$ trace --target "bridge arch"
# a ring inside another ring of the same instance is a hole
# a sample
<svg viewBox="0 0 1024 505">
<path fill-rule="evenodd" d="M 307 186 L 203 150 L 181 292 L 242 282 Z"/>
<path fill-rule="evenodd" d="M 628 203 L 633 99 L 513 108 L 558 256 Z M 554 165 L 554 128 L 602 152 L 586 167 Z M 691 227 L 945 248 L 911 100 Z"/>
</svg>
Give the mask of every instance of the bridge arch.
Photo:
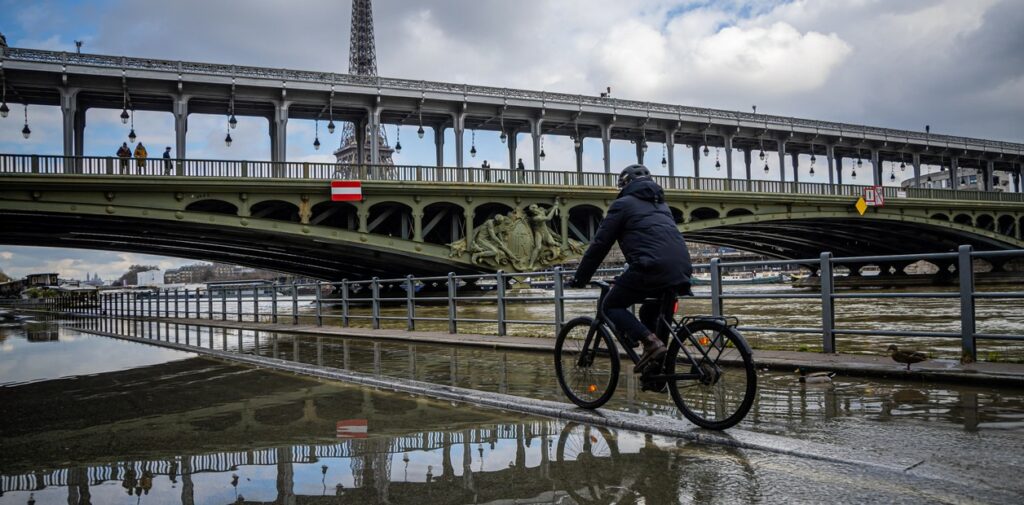
<svg viewBox="0 0 1024 505">
<path fill-rule="evenodd" d="M 943 213 L 935 213 L 930 216 L 930 219 L 945 221 L 950 221 L 950 219 L 948 215 Z"/>
<path fill-rule="evenodd" d="M 514 210 L 511 206 L 497 202 L 487 202 L 478 206 L 473 209 L 473 224 L 474 228 L 481 226 L 484 222 L 498 214 L 506 214 Z"/>
<path fill-rule="evenodd" d="M 975 226 L 990 231 L 995 231 L 995 220 L 992 215 L 988 214 L 982 214 L 977 216 L 975 220 Z"/>
<path fill-rule="evenodd" d="M 250 208 L 250 213 L 252 218 L 258 218 L 292 222 L 300 222 L 299 206 L 286 201 L 270 199 L 253 204 Z"/>
<path fill-rule="evenodd" d="M 347 202 L 343 202 L 323 201 L 313 206 L 311 210 L 311 216 L 309 224 L 336 228 L 353 231 L 358 230 L 358 210 L 356 206 Z"/>
<path fill-rule="evenodd" d="M 580 204 L 569 209 L 569 233 L 570 237 L 583 242 L 590 242 L 593 238 L 604 214 L 603 210 L 596 206 L 588 204 Z"/>
<path fill-rule="evenodd" d="M 1015 226 L 1016 221 L 1013 215 L 1003 214 L 999 216 L 997 224 L 997 232 L 1009 236 L 1015 236 L 1016 231 Z"/>
<path fill-rule="evenodd" d="M 686 222 L 686 217 L 684 212 L 680 208 L 670 206 L 669 209 L 676 224 L 681 224 Z"/>
<path fill-rule="evenodd" d="M 412 238 L 413 228 L 412 208 L 400 202 L 388 201 L 375 204 L 369 210 L 367 225 L 367 232 L 406 239 Z"/>
<path fill-rule="evenodd" d="M 230 215 L 238 215 L 238 206 L 223 200 L 215 199 L 205 199 L 189 203 L 184 210 L 194 212 L 201 212 Z"/>
<path fill-rule="evenodd" d="M 748 209 L 744 208 L 735 208 L 730 210 L 726 213 L 726 217 L 732 217 L 749 215 L 753 215 L 753 212 Z"/>
<path fill-rule="evenodd" d="M 974 226 L 974 220 L 972 216 L 968 214 L 962 213 L 956 215 L 953 219 L 953 223 L 969 226 Z"/>
<path fill-rule="evenodd" d="M 720 213 L 716 210 L 708 207 L 700 207 L 692 211 L 690 215 L 690 221 L 698 221 L 712 219 L 716 219 L 720 217 Z"/>
<path fill-rule="evenodd" d="M 423 241 L 436 244 L 446 244 L 465 238 L 465 211 L 462 206 L 449 202 L 436 202 L 423 207 L 421 231 Z"/>
</svg>

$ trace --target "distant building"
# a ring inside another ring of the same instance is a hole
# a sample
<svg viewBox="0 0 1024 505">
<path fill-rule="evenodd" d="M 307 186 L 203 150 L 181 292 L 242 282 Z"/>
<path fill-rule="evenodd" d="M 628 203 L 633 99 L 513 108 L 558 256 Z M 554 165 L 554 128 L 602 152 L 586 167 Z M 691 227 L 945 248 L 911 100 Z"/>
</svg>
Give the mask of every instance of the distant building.
<svg viewBox="0 0 1024 505">
<path fill-rule="evenodd" d="M 137 285 L 142 286 L 152 286 L 164 284 L 164 275 L 162 271 L 158 269 L 141 272 L 138 272 L 137 276 L 138 278 Z"/>
<path fill-rule="evenodd" d="M 918 187 L 928 189 L 951 189 L 985 191 L 984 171 L 972 168 L 960 168 L 958 171 L 959 181 L 951 181 L 951 171 L 947 170 L 925 174 L 918 177 L 912 177 L 901 182 L 901 188 Z M 1005 192 L 1011 190 L 1011 173 L 1003 171 L 993 171 L 993 178 L 992 185 L 993 191 Z"/>
<path fill-rule="evenodd" d="M 59 284 L 59 273 L 40 273 L 27 275 L 25 279 L 26 287 L 30 288 L 33 287 L 55 286 Z"/>
<path fill-rule="evenodd" d="M 97 287 L 102 286 L 106 283 L 95 273 L 91 275 L 87 274 L 86 282 L 84 280 L 84 284 L 91 286 Z"/>
</svg>

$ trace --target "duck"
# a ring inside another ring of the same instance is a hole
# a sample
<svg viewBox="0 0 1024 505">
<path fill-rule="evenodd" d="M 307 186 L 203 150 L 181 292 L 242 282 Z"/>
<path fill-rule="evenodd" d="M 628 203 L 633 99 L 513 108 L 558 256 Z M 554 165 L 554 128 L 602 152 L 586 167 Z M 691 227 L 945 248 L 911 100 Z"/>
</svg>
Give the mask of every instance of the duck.
<svg viewBox="0 0 1024 505">
<path fill-rule="evenodd" d="M 899 350 L 895 344 L 891 344 L 887 350 L 891 352 L 891 358 L 897 362 L 906 364 L 906 370 L 910 372 L 910 365 L 916 363 L 924 361 L 928 359 L 927 355 L 923 352 L 907 350 Z"/>
<path fill-rule="evenodd" d="M 812 372 L 808 373 L 807 369 L 803 367 L 799 367 L 794 371 L 800 375 L 799 380 L 800 383 L 811 384 L 832 384 L 832 377 L 836 375 L 836 372 L 830 371 L 826 371 Z"/>
</svg>

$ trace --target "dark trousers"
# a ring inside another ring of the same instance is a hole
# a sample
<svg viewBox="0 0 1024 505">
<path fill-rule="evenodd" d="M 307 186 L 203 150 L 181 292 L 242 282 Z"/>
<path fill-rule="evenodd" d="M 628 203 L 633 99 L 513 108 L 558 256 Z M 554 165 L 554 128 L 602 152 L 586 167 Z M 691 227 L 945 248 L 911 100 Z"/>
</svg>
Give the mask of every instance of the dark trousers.
<svg viewBox="0 0 1024 505">
<path fill-rule="evenodd" d="M 655 333 L 663 342 L 667 342 L 668 328 L 656 328 L 659 314 L 671 315 L 675 298 L 669 298 L 662 303 L 663 295 L 667 292 L 682 294 L 687 286 L 665 288 L 654 290 L 633 288 L 619 284 L 614 284 L 611 288 L 604 301 L 604 313 L 619 333 L 631 341 L 634 346 L 650 333 Z M 635 317 L 627 308 L 638 303 L 642 303 L 639 312 L 640 318 Z"/>
</svg>

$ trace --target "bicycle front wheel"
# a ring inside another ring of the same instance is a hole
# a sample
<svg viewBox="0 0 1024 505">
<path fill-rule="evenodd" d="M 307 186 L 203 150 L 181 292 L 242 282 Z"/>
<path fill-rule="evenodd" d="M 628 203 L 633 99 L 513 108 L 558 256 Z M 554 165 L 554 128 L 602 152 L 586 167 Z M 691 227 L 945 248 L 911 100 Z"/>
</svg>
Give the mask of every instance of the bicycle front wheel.
<svg viewBox="0 0 1024 505">
<path fill-rule="evenodd" d="M 687 324 L 685 328 L 679 330 L 666 355 L 665 373 L 668 377 L 677 374 L 695 374 L 700 377 L 689 379 L 669 379 L 668 386 L 673 400 L 686 418 L 701 427 L 720 430 L 732 427 L 743 419 L 751 407 L 755 397 L 757 379 L 755 366 L 749 347 L 738 332 L 718 321 L 697 319 Z"/>
<path fill-rule="evenodd" d="M 620 366 L 618 352 L 605 325 L 599 325 L 592 331 L 593 318 L 587 317 L 579 317 L 568 322 L 561 330 L 556 340 L 555 353 L 555 365 L 558 382 L 566 396 L 575 404 L 583 408 L 594 409 L 606 403 L 611 397 L 617 384 Z"/>
</svg>

